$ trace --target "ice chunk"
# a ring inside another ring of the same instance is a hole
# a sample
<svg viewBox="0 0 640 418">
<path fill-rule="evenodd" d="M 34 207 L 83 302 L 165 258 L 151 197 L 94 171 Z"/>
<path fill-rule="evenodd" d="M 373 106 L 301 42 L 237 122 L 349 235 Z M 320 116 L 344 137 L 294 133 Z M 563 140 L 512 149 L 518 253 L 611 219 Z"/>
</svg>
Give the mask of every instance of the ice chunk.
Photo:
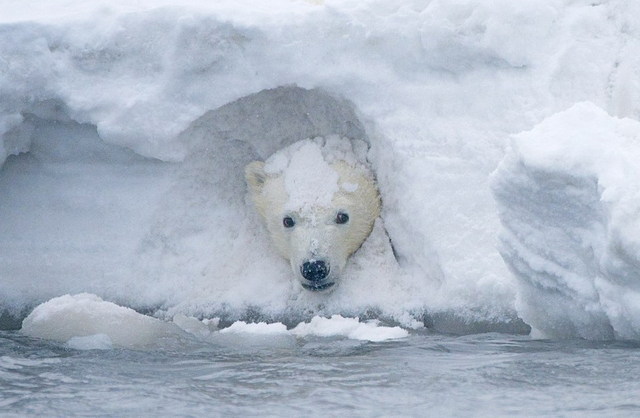
<svg viewBox="0 0 640 418">
<path fill-rule="evenodd" d="M 183 314 L 178 314 L 173 317 L 173 323 L 175 324 L 183 330 L 193 335 L 202 337 L 206 337 L 210 335 L 213 331 L 217 330 L 217 326 L 219 321 L 218 319 L 206 319 L 201 321 L 196 318 L 192 317 L 188 317 Z"/>
<path fill-rule="evenodd" d="M 325 318 L 316 316 L 308 323 L 301 323 L 291 330 L 293 334 L 299 337 L 314 336 L 326 337 L 339 336 L 343 336 L 351 339 L 373 341 L 375 342 L 408 337 L 409 332 L 397 326 L 391 327 L 380 326 L 378 321 L 360 322 L 358 318 L 346 318 L 339 315 L 334 315 L 329 318 Z"/>
<path fill-rule="evenodd" d="M 134 310 L 105 301 L 95 295 L 85 293 L 74 295 L 66 295 L 54 298 L 38 306 L 23 320 L 22 333 L 29 336 L 64 342 L 74 348 L 105 348 L 110 345 L 127 348 L 140 348 L 151 345 L 160 338 L 171 335 L 175 335 L 181 331 L 174 325 L 138 313 Z"/>
<path fill-rule="evenodd" d="M 267 335 L 287 335 L 288 333 L 286 326 L 281 323 L 267 323 L 263 322 L 257 323 L 247 323 L 243 321 L 237 321 L 230 326 L 219 331 L 222 334 L 244 334 Z"/>
<path fill-rule="evenodd" d="M 250 323 L 243 321 L 237 321 L 217 332 L 207 327 L 201 322 L 190 318 L 201 325 L 182 327 L 188 332 L 196 336 L 220 343 L 219 335 L 233 335 L 245 338 L 241 340 L 230 340 L 252 342 L 263 341 L 265 337 L 289 337 L 293 336 L 302 338 L 311 336 L 322 337 L 345 337 L 351 339 L 377 342 L 407 337 L 409 335 L 408 331 L 398 326 L 388 327 L 380 325 L 379 321 L 373 320 L 362 322 L 357 318 L 345 317 L 338 315 L 334 315 L 329 318 L 314 316 L 309 323 L 302 322 L 289 331 L 284 324 L 279 322 L 271 323 L 264 322 Z M 185 324 L 185 318 L 178 318 L 178 324 Z M 260 338 L 252 340 L 246 339 L 252 336 Z"/>
<path fill-rule="evenodd" d="M 113 348 L 113 343 L 111 339 L 108 335 L 104 334 L 96 334 L 93 335 L 73 337 L 68 340 L 66 344 L 71 348 L 81 350 L 104 349 L 109 349 Z"/>
<path fill-rule="evenodd" d="M 407 337 L 409 332 L 397 326 L 393 327 L 382 326 L 375 320 L 364 322 L 360 322 L 358 318 L 344 317 L 340 315 L 334 315 L 329 318 L 314 316 L 309 323 L 302 322 L 289 331 L 283 323 L 247 323 L 243 321 L 234 322 L 231 326 L 220 330 L 220 334 L 233 334 L 263 336 L 278 336 L 291 335 L 302 338 L 311 336 L 322 337 L 345 337 L 351 339 L 377 342 Z"/>
<path fill-rule="evenodd" d="M 593 339 L 640 338 L 640 189 L 640 122 L 629 119 L 616 119 L 591 103 L 578 103 L 569 109 L 547 118 L 533 129 L 514 136 L 510 150 L 494 174 L 493 187 L 503 227 L 500 252 L 519 280 L 518 312 L 540 335 L 565 338 L 578 337 Z"/>
</svg>

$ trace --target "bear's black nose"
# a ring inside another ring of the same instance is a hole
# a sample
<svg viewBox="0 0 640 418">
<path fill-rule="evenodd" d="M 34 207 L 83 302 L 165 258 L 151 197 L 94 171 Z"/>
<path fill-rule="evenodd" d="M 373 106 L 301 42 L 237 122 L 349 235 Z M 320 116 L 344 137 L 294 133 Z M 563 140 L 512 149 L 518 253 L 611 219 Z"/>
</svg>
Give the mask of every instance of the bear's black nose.
<svg viewBox="0 0 640 418">
<path fill-rule="evenodd" d="M 317 282 L 322 280 L 327 277 L 329 272 L 329 268 L 325 262 L 320 260 L 312 260 L 310 261 L 304 262 L 301 269 L 302 275 L 304 278 L 310 281 Z"/>
</svg>

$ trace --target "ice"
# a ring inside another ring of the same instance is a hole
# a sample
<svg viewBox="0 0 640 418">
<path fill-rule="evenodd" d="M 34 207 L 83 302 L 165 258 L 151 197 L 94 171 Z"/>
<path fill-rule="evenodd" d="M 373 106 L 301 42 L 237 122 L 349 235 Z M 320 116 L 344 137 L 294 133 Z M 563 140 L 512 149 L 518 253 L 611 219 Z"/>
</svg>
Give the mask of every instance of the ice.
<svg viewBox="0 0 640 418">
<path fill-rule="evenodd" d="M 71 348 L 84 349 L 103 349 L 115 346 L 127 348 L 142 348 L 154 345 L 160 338 L 178 334 L 181 330 L 177 326 L 140 314 L 129 308 L 105 301 L 95 295 L 85 293 L 74 295 L 66 295 L 51 299 L 35 308 L 24 320 L 22 326 L 22 333 L 28 336 L 48 339 L 67 343 Z"/>
<path fill-rule="evenodd" d="M 96 334 L 94 335 L 73 337 L 69 339 L 66 343 L 66 345 L 73 349 L 82 350 L 104 350 L 113 348 L 113 343 L 111 339 L 108 335 L 104 334 Z"/>
<path fill-rule="evenodd" d="M 220 333 L 225 334 L 243 334 L 266 335 L 284 335 L 288 334 L 286 326 L 281 323 L 267 323 L 263 322 L 257 323 L 247 323 L 243 321 L 236 321 L 228 327 L 220 330 Z"/>
<path fill-rule="evenodd" d="M 376 342 L 407 337 L 410 334 L 405 330 L 399 327 L 390 327 L 380 326 L 377 321 L 361 322 L 356 318 L 345 318 L 339 315 L 334 315 L 329 318 L 317 317 L 312 318 L 309 323 L 301 323 L 291 330 L 294 335 L 302 337 L 313 335 L 322 337 L 345 336 L 352 339 L 372 341 Z"/>
<path fill-rule="evenodd" d="M 418 321 L 436 329 L 499 330 L 519 332 L 518 314 L 541 330 L 542 317 L 557 308 L 569 318 L 554 335 L 635 338 L 635 284 L 623 273 L 636 251 L 632 212 L 631 189 L 610 185 L 604 196 L 616 205 L 615 216 L 605 224 L 612 236 L 591 240 L 608 255 L 594 283 L 586 285 L 580 274 L 572 282 L 572 295 L 540 307 L 521 301 L 541 299 L 550 292 L 522 286 L 521 274 L 515 279 L 496 248 L 506 200 L 495 201 L 488 180 L 508 149 L 508 138 L 579 102 L 589 101 L 613 116 L 640 119 L 640 3 L 621 0 L 594 2 L 566 0 L 466 0 L 457 2 L 412 0 L 240 1 L 155 1 L 33 2 L 0 1 L 0 181 L 0 328 L 13 327 L 35 306 L 59 295 L 89 292 L 116 303 L 167 318 L 176 316 L 219 317 L 225 322 L 252 317 L 292 325 L 315 316 L 388 317 L 405 325 Z M 294 142 L 321 137 L 336 144 L 334 159 L 344 157 L 342 138 L 359 141 L 355 156 L 365 156 L 377 179 L 384 208 L 373 235 L 350 262 L 349 280 L 329 296 L 310 295 L 295 288 L 287 265 L 272 249 L 266 234 L 247 203 L 242 170 L 249 161 L 266 159 Z M 543 184 L 558 193 L 548 204 L 584 206 L 584 218 L 601 219 L 612 207 L 594 204 L 582 170 L 597 167 L 603 179 L 614 172 L 583 160 L 592 152 L 578 144 L 570 151 L 562 145 L 577 183 L 570 196 L 551 180 Z M 614 140 L 599 150 L 603 156 L 628 152 Z M 522 144 L 522 154 L 534 159 L 537 152 Z M 549 246 L 573 254 L 575 246 Z M 595 321 L 600 332 L 582 332 Z M 580 250 L 587 265 L 589 251 Z"/>
<path fill-rule="evenodd" d="M 222 334 L 250 334 L 264 336 L 269 335 L 273 336 L 292 335 L 300 338 L 307 337 L 345 337 L 351 339 L 377 342 L 407 337 L 409 332 L 397 326 L 393 327 L 381 326 L 378 321 L 360 322 L 358 318 L 345 318 L 339 315 L 333 315 L 329 318 L 315 316 L 308 322 L 302 322 L 289 331 L 283 323 L 247 323 L 243 321 L 238 321 L 218 331 Z"/>
<path fill-rule="evenodd" d="M 190 334 L 201 337 L 206 337 L 218 329 L 219 318 L 199 320 L 193 317 L 189 317 L 183 314 L 177 314 L 173 316 L 172 322 L 182 329 Z"/>
<path fill-rule="evenodd" d="M 77 350 L 111 349 L 115 347 L 133 349 L 151 349 L 163 347 L 163 340 L 175 339 L 183 335 L 182 330 L 203 341 L 236 344 L 255 340 L 245 339 L 259 337 L 264 341 L 277 342 L 283 337 L 285 342 L 295 337 L 301 338 L 310 336 L 327 337 L 344 337 L 352 339 L 378 342 L 392 339 L 403 338 L 409 335 L 407 331 L 399 327 L 387 327 L 379 325 L 379 321 L 360 322 L 358 318 L 345 318 L 339 315 L 334 315 L 329 318 L 313 317 L 309 323 L 301 323 L 289 331 L 284 323 L 276 322 L 271 323 L 237 321 L 218 330 L 218 318 L 202 320 L 180 314 L 175 315 L 172 322 L 165 322 L 152 317 L 140 314 L 129 308 L 105 301 L 96 295 L 84 293 L 73 295 L 66 295 L 52 299 L 38 306 L 24 319 L 21 332 L 27 336 L 63 342 L 69 347 Z"/>
<path fill-rule="evenodd" d="M 494 189 L 500 208 L 500 215 L 503 226 L 501 253 L 519 280 L 520 288 L 517 309 L 525 321 L 534 327 L 537 335 L 566 338 L 575 337 L 594 339 L 637 339 L 640 335 L 640 269 L 640 164 L 640 123 L 636 120 L 614 118 L 592 103 L 579 103 L 546 119 L 531 130 L 515 136 L 510 149 L 494 176 Z"/>
<path fill-rule="evenodd" d="M 356 340 L 378 342 L 408 337 L 409 332 L 398 326 L 390 327 L 381 325 L 379 321 L 373 320 L 362 322 L 357 318 L 342 317 L 341 315 L 332 315 L 330 318 L 315 316 L 308 322 L 301 322 L 291 329 L 287 329 L 286 325 L 278 322 L 272 323 L 259 322 L 255 323 L 248 323 L 244 321 L 236 321 L 229 326 L 218 331 L 212 331 L 207 335 L 200 332 L 192 334 L 208 338 L 214 342 L 217 338 L 217 333 L 224 335 L 233 335 L 270 337 L 294 336 L 298 338 L 321 337 L 341 337 Z"/>
</svg>

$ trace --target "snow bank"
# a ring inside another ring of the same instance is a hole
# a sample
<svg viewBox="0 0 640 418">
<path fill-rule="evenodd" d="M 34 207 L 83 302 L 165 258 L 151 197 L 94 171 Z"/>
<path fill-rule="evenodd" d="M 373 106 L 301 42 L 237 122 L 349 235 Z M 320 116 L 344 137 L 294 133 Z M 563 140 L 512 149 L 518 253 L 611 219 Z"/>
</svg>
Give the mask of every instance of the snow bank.
<svg viewBox="0 0 640 418">
<path fill-rule="evenodd" d="M 592 103 L 579 103 L 567 110 L 547 118 L 533 129 L 515 136 L 510 149 L 494 176 L 494 192 L 500 207 L 500 216 L 503 226 L 500 250 L 505 260 L 519 280 L 520 288 L 517 309 L 523 319 L 543 335 L 553 337 L 579 337 L 593 339 L 636 339 L 640 337 L 640 149 L 640 123 L 634 120 L 613 118 Z"/>
<path fill-rule="evenodd" d="M 488 178 L 504 155 L 506 138 L 579 101 L 588 100 L 617 116 L 640 118 L 640 3 L 618 0 L 600 3 L 566 0 L 500 0 L 428 1 L 329 0 L 321 2 L 283 0 L 203 1 L 106 1 L 57 3 L 40 1 L 22 3 L 0 0 L 0 162 L 0 255 L 0 327 L 14 322 L 37 304 L 66 293 L 92 292 L 117 303 L 169 317 L 178 313 L 233 321 L 253 316 L 296 323 L 315 315 L 388 316 L 406 323 L 425 320 L 430 326 L 472 324 L 467 329 L 514 329 L 516 289 L 496 247 L 499 221 Z M 382 193 L 384 226 L 395 247 L 399 267 L 386 262 L 388 242 L 374 239 L 366 242 L 367 257 L 354 257 L 351 268 L 362 277 L 324 299 L 295 290 L 284 262 L 275 254 L 246 204 L 242 168 L 253 159 L 264 159 L 297 140 L 335 135 L 369 143 L 368 156 Z"/>
</svg>

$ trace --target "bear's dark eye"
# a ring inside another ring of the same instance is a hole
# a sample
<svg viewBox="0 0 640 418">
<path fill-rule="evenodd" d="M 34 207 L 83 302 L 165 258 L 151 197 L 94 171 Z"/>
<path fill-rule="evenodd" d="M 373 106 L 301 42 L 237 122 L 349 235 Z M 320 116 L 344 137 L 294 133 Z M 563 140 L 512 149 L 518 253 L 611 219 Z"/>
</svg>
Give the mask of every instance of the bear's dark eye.
<svg viewBox="0 0 640 418">
<path fill-rule="evenodd" d="M 291 228 L 295 225 L 295 221 L 291 217 L 287 216 L 283 218 L 283 224 L 285 228 Z"/>
<path fill-rule="evenodd" d="M 336 216 L 336 220 L 335 220 L 337 224 L 344 224 L 348 222 L 349 220 L 349 215 L 343 212 L 339 212 Z"/>
</svg>

